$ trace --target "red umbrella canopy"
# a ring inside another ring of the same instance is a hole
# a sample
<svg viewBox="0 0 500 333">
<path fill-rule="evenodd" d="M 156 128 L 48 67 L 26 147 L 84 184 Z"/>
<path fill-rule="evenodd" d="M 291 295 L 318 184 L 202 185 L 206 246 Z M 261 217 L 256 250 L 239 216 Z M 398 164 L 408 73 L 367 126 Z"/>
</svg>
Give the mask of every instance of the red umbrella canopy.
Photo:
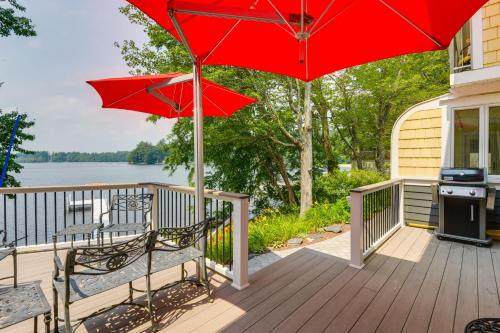
<svg viewBox="0 0 500 333">
<path fill-rule="evenodd" d="M 487 1 L 485 0 L 270 0 L 126 0 L 144 12 L 189 47 L 194 55 L 201 57 L 203 64 L 233 65 L 277 73 L 309 81 L 337 70 L 360 64 L 409 53 L 445 49 L 460 27 Z M 176 31 L 175 24 L 179 26 L 182 36 Z"/>
<path fill-rule="evenodd" d="M 175 73 L 168 74 L 115 78 L 87 81 L 100 95 L 103 103 L 102 107 L 137 111 L 157 115 L 168 118 L 187 117 L 193 116 L 193 89 L 192 74 Z M 256 99 L 241 94 L 205 79 L 202 81 L 203 103 L 203 116 L 230 116 L 238 110 L 256 101 Z"/>
</svg>

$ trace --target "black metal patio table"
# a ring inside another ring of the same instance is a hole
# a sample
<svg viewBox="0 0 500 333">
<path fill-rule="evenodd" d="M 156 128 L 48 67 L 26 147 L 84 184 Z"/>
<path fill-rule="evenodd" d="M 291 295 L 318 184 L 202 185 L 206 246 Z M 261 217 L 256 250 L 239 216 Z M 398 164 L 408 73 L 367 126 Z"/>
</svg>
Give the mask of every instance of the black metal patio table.
<svg viewBox="0 0 500 333">
<path fill-rule="evenodd" d="M 101 223 L 92 223 L 90 224 L 77 224 L 69 226 L 57 232 L 53 236 L 54 243 L 56 243 L 58 238 L 64 236 L 69 236 L 71 239 L 71 248 L 73 248 L 73 243 L 77 235 L 82 235 L 87 238 L 89 246 L 93 232 L 103 227 Z M 96 234 L 97 240 L 98 245 L 99 243 L 99 239 L 100 233 L 99 230 Z"/>
<path fill-rule="evenodd" d="M 150 225 L 150 223 L 128 223 L 124 224 L 111 224 L 102 228 L 100 231 L 102 235 L 100 239 L 104 240 L 104 233 L 109 233 L 110 244 L 114 242 L 112 237 L 113 233 L 119 234 L 124 232 L 128 234 L 129 232 L 140 233 L 145 233 L 148 228 Z"/>
<path fill-rule="evenodd" d="M 32 318 L 34 319 L 34 332 L 37 332 L 38 320 L 38 316 L 44 315 L 45 332 L 50 332 L 51 308 L 40 286 L 40 282 L 28 282 L 30 283 L 20 284 L 16 287 L 6 287 L 0 288 L 0 329 L 13 325 Z"/>
</svg>

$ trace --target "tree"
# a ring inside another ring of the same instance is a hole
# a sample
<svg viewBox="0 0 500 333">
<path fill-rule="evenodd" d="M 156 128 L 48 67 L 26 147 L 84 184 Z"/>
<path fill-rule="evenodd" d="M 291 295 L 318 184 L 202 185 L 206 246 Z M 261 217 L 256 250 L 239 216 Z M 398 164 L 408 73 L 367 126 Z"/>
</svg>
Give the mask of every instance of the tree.
<svg viewBox="0 0 500 333">
<path fill-rule="evenodd" d="M 128 155 L 128 159 L 129 163 L 134 164 L 157 164 L 162 163 L 165 158 L 166 154 L 163 150 L 165 149 L 162 141 L 157 145 L 153 145 L 147 142 L 140 142 L 135 149 L 131 151 Z"/>
<path fill-rule="evenodd" d="M 204 68 L 204 76 L 227 87 L 256 98 L 258 102 L 236 113 L 232 117 L 204 118 L 204 137 L 205 163 L 209 172 L 206 178 L 207 187 L 251 194 L 257 208 L 273 205 L 296 205 L 301 200 L 303 213 L 312 202 L 312 197 L 304 195 L 312 185 L 314 176 L 319 169 L 335 170 L 341 160 L 355 161 L 359 169 L 363 167 L 364 154 L 367 150 L 378 157 L 377 164 L 383 166 L 390 129 L 395 119 L 410 103 L 447 89 L 447 63 L 442 61 L 444 53 L 422 55 L 406 56 L 397 61 L 378 64 L 367 68 L 372 75 L 363 74 L 363 66 L 345 70 L 315 80 L 310 86 L 312 103 L 308 109 L 304 104 L 304 95 L 309 86 L 296 79 L 245 69 L 221 66 L 208 66 Z M 148 37 L 148 42 L 141 46 L 129 40 L 116 45 L 121 48 L 122 55 L 133 74 L 153 74 L 174 71 L 191 72 L 192 62 L 185 48 L 174 38 L 132 6 L 125 6 L 121 10 L 131 22 L 142 26 Z M 191 119 L 183 118 L 177 122 L 164 141 L 169 153 L 165 161 L 165 168 L 171 172 L 181 166 L 193 170 L 193 128 Z M 376 106 L 381 96 L 390 100 L 390 109 Z M 375 75 L 379 68 L 386 68 L 385 72 Z M 153 116 L 148 119 L 155 122 L 159 117 Z"/>
<path fill-rule="evenodd" d="M 21 114 L 21 118 L 15 139 L 11 155 L 7 167 L 7 174 L 3 184 L 4 187 L 15 187 L 20 186 L 20 182 L 15 179 L 12 173 L 20 173 L 23 167 L 23 166 L 16 162 L 17 153 L 28 154 L 32 152 L 22 147 L 24 142 L 34 140 L 34 136 L 26 132 L 30 128 L 34 125 L 35 122 L 28 120 L 28 114 Z M 3 168 L 3 164 L 6 159 L 8 149 L 12 133 L 17 117 L 20 114 L 16 111 L 10 112 L 6 112 L 0 109 L 0 162 Z"/>
<path fill-rule="evenodd" d="M 23 16 L 18 16 L 16 11 L 21 12 L 25 12 L 26 8 L 19 4 L 17 0 L 0 0 L 0 32 L 0 37 L 8 37 L 13 33 L 18 36 L 36 36 L 35 30 L 31 20 Z M 1 4 L 6 2 L 8 5 L 6 6 Z"/>
<path fill-rule="evenodd" d="M 390 132 L 397 117 L 409 107 L 416 103 L 446 92 L 449 88 L 449 65 L 446 51 L 440 51 L 396 57 L 350 68 L 327 76 L 323 79 L 322 86 L 317 86 L 314 92 L 317 106 L 323 113 L 330 113 L 332 124 L 341 140 L 344 151 L 350 155 L 354 166 L 362 170 L 367 151 L 374 157 L 376 168 L 382 172 L 386 172 L 386 162 L 387 150 L 390 146 Z M 330 89 L 323 89 L 326 85 Z"/>
</svg>

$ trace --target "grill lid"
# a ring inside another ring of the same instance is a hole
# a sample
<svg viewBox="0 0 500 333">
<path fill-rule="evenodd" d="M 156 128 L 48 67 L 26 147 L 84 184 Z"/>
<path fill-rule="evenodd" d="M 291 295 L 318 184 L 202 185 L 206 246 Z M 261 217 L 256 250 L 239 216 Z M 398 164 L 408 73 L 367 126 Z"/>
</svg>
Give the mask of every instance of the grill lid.
<svg viewBox="0 0 500 333">
<path fill-rule="evenodd" d="M 440 178 L 442 181 L 459 182 L 464 182 L 471 183 L 469 182 L 481 183 L 485 181 L 485 169 L 481 168 L 442 168 L 441 171 Z"/>
</svg>

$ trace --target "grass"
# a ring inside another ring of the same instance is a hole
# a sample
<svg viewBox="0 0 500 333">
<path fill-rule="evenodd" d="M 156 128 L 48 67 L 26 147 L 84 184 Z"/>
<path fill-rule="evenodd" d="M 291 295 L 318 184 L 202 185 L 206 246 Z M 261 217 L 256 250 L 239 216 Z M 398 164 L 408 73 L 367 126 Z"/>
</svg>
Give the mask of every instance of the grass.
<svg viewBox="0 0 500 333">
<path fill-rule="evenodd" d="M 304 237 L 309 233 L 318 231 L 320 228 L 337 223 L 348 223 L 350 218 L 349 208 L 346 198 L 338 200 L 335 204 L 324 203 L 316 205 L 312 208 L 301 218 L 297 211 L 285 212 L 268 210 L 253 220 L 249 225 L 249 251 L 253 253 L 260 253 L 266 251 L 268 247 L 278 248 L 284 246 L 290 238 L 299 237 Z"/>
<path fill-rule="evenodd" d="M 308 210 L 304 217 L 300 217 L 297 209 L 286 211 L 268 209 L 249 222 L 249 252 L 254 253 L 261 253 L 267 251 L 268 247 L 278 248 L 284 246 L 290 238 L 299 237 L 304 237 L 310 233 L 318 231 L 320 228 L 337 223 L 348 223 L 350 218 L 349 207 L 346 199 L 342 199 L 333 204 L 324 203 L 318 204 Z M 223 232 L 222 230 L 217 233 L 217 237 L 213 237 L 207 246 L 208 257 L 220 264 L 228 266 L 232 258 L 230 240 L 232 239 L 229 227 L 225 227 Z"/>
<path fill-rule="evenodd" d="M 263 253 L 270 247 L 277 248 L 284 246 L 289 239 L 296 237 L 305 237 L 308 233 L 316 232 L 323 227 L 338 223 L 350 223 L 350 208 L 346 198 L 352 189 L 357 187 L 375 183 L 386 180 L 388 176 L 372 171 L 354 170 L 350 172 L 336 171 L 322 176 L 315 180 L 314 189 L 314 198 L 318 201 L 303 217 L 299 216 L 298 208 L 288 209 L 266 209 L 249 223 L 249 253 Z M 227 228 L 218 233 L 211 241 L 212 246 L 208 248 L 210 257 L 220 263 L 226 264 L 230 263 L 230 232 Z M 390 194 L 377 201 L 382 206 L 374 211 L 384 209 L 390 202 Z"/>
</svg>

